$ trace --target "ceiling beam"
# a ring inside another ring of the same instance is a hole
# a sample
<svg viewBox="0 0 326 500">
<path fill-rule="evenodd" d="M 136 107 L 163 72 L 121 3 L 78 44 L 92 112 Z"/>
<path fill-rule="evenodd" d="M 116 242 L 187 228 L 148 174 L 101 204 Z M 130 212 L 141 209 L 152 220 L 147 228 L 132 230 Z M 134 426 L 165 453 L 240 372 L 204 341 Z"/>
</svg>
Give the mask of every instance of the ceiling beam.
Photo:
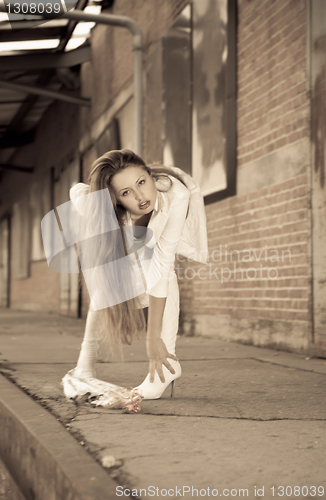
<svg viewBox="0 0 326 500">
<path fill-rule="evenodd" d="M 27 95 L 23 101 L 21 105 L 13 117 L 8 127 L 9 131 L 19 131 L 19 129 L 22 125 L 26 116 L 32 108 L 37 100 L 38 100 L 39 96 L 35 94 L 31 95 Z M 36 81 L 36 85 L 45 86 L 49 83 L 54 73 L 54 70 L 46 70 L 41 73 L 38 77 Z"/>
<path fill-rule="evenodd" d="M 63 101 L 82 106 L 91 107 L 91 99 L 82 97 L 78 95 L 61 91 L 41 87 L 8 81 L 0 80 L 0 87 L 6 88 L 14 91 L 43 96 Z"/>
<path fill-rule="evenodd" d="M 132 40 L 134 60 L 134 99 L 135 103 L 134 108 L 135 152 L 142 155 L 143 141 L 143 53 L 144 49 L 143 44 L 143 34 L 138 24 L 132 19 L 125 16 L 101 14 L 92 14 L 76 10 L 65 12 L 62 18 L 85 22 L 93 22 L 97 24 L 103 24 L 121 27 L 129 30 L 132 34 Z M 0 3 L 0 11 L 6 11 L 5 6 Z M 45 16 L 47 18 L 51 17 Z"/>
<path fill-rule="evenodd" d="M 25 173 L 33 173 L 34 171 L 34 167 L 27 167 L 19 166 L 15 165 L 5 164 L 0 163 L 0 169 L 7 170 L 12 170 Z"/>
<path fill-rule="evenodd" d="M 24 70 L 52 68 L 53 69 L 63 67 L 71 67 L 82 63 L 91 59 L 91 50 L 90 46 L 84 46 L 71 51 L 60 53 L 42 53 L 25 55 L 11 56 L 1 56 L 1 63 L 0 70 L 1 72 L 17 70 Z"/>
<path fill-rule="evenodd" d="M 34 141 L 35 133 L 35 129 L 23 133 L 15 132 L 6 132 L 0 139 L 0 149 L 14 148 L 23 146 L 31 143 Z"/>
<path fill-rule="evenodd" d="M 25 41 L 31 40 L 50 39 L 58 38 L 62 33 L 62 25 L 57 27 L 49 27 L 33 29 L 24 29 L 17 31 L 11 30 L 2 30 L 0 27 L 0 42 Z"/>
<path fill-rule="evenodd" d="M 40 70 L 40 74 L 36 83 L 41 85 L 41 89 L 50 80 L 54 69 L 61 68 L 71 68 L 91 59 L 91 49 L 89 44 L 68 52 L 63 52 L 68 42 L 75 27 L 79 21 L 71 19 L 63 30 L 61 29 L 60 43 L 55 52 L 47 53 L 38 53 L 15 56 L 1 56 L 1 72 L 16 70 Z M 39 97 L 39 93 L 33 92 L 27 95 L 22 105 L 13 118 L 5 134 L 0 140 L 0 149 L 15 147 L 19 147 L 34 141 L 35 133 L 35 128 L 26 133 L 19 133 L 19 129 L 23 122 L 25 117 Z M 42 36 L 42 31 L 46 30 L 49 32 L 54 28 L 47 27 L 43 28 L 38 28 L 33 30 L 23 30 L 28 37 L 31 31 Z M 77 4 L 75 8 L 84 9 L 87 3 L 87 0 L 78 0 Z M 21 31 L 16 31 L 16 36 Z M 57 22 L 63 21 L 59 19 Z M 24 25 L 25 29 L 28 26 Z M 90 99 L 88 101 L 90 106 Z"/>
<path fill-rule="evenodd" d="M 59 44 L 57 48 L 56 49 L 57 52 L 63 51 L 68 43 L 76 26 L 79 22 L 75 20 L 69 20 L 68 24 L 67 25 L 63 30 L 64 34 L 62 36 Z M 89 0 L 78 0 L 78 1 L 74 8 L 77 10 L 79 10 L 83 11 L 87 5 L 88 1 Z M 67 3 L 66 1 L 66 5 L 67 7 Z"/>
<path fill-rule="evenodd" d="M 26 20 L 22 21 L 18 21 L 13 20 L 9 21 L 1 21 L 1 30 L 3 31 L 7 30 L 12 31 L 20 31 L 29 29 L 34 28 L 38 28 L 40 25 L 40 21 L 28 21 Z M 66 20 L 59 18 L 52 19 L 47 25 L 47 28 L 54 27 L 63 27 L 68 24 Z M 0 12 L 6 12 L 5 8 L 1 7 L 1 2 L 0 4 Z"/>
</svg>

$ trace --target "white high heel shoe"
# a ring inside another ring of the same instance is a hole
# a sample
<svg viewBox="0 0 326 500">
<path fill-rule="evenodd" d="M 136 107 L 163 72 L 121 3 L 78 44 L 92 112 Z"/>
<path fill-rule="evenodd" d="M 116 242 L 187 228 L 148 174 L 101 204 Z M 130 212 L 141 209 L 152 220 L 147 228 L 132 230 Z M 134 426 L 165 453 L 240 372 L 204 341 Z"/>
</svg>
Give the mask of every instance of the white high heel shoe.
<svg viewBox="0 0 326 500">
<path fill-rule="evenodd" d="M 182 372 L 180 362 L 170 359 L 169 358 L 169 362 L 175 370 L 175 374 L 172 374 L 163 364 L 163 371 L 165 379 L 165 383 L 162 383 L 156 371 L 155 372 L 154 381 L 152 384 L 150 381 L 150 377 L 149 373 L 143 382 L 136 388 L 141 396 L 146 400 L 155 399 L 159 399 L 162 395 L 166 388 L 172 383 L 171 390 L 171 397 L 173 397 L 173 392 L 174 388 L 175 380 L 180 377 Z"/>
</svg>

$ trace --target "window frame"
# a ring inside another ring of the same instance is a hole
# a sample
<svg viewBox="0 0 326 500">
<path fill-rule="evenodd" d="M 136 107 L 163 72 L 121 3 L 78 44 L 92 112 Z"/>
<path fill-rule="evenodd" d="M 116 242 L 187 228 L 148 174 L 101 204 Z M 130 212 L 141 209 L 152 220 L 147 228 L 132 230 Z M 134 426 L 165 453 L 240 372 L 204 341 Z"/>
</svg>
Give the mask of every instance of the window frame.
<svg viewBox="0 0 326 500">
<path fill-rule="evenodd" d="M 228 22 L 227 23 L 227 42 L 228 52 L 226 68 L 226 93 L 225 97 L 226 115 L 226 162 L 227 188 L 223 190 L 212 193 L 204 197 L 204 204 L 208 205 L 232 196 L 236 195 L 236 182 L 237 160 L 237 112 L 236 108 L 237 92 L 237 0 L 228 0 L 227 5 Z"/>
</svg>

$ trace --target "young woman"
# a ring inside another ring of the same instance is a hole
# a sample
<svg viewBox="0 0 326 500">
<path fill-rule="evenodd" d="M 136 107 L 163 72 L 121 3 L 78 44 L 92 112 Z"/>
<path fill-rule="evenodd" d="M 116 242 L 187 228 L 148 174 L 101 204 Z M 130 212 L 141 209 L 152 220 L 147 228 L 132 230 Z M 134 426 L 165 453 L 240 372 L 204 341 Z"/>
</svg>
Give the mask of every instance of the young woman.
<svg viewBox="0 0 326 500">
<path fill-rule="evenodd" d="M 92 261 L 83 267 L 88 271 L 83 272 L 91 301 L 86 323 L 85 334 L 76 368 L 68 373 L 83 380 L 93 380 L 96 375 L 94 367 L 97 356 L 98 342 L 102 342 L 111 349 L 124 343 L 128 343 L 144 329 L 143 310 L 147 312 L 147 328 L 146 343 L 149 362 L 149 372 L 143 383 L 136 388 L 139 394 L 146 399 L 158 399 L 172 381 L 172 392 L 174 382 L 181 374 L 181 366 L 175 354 L 175 348 L 179 319 L 179 289 L 174 267 L 176 253 L 203 263 L 207 262 L 207 241 L 205 211 L 202 197 L 197 183 L 180 169 L 157 166 L 151 168 L 137 155 L 128 149 L 108 152 L 94 162 L 89 178 L 89 185 L 80 183 L 71 188 L 70 195 L 73 203 L 88 221 L 93 234 L 102 234 L 101 238 L 90 238 L 91 243 L 78 249 L 80 262 Z M 108 189 L 118 224 L 117 230 L 103 230 L 103 217 L 98 217 L 98 207 L 90 217 L 91 209 L 81 208 L 82 195 L 102 192 L 106 193 Z M 131 275 L 136 271 L 142 282 L 140 288 Z M 112 263 L 123 262 L 118 268 Z M 110 270 L 103 279 L 106 269 Z M 102 226 L 94 230 L 96 224 Z M 132 259 L 125 259 L 128 254 Z"/>
</svg>

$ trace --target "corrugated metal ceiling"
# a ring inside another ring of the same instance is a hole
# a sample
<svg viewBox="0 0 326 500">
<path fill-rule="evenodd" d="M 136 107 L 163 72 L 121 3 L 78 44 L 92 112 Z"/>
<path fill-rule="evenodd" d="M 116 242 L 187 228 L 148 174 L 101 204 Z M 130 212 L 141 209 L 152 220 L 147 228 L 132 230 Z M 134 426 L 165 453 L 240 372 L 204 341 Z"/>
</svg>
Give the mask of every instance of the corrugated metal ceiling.
<svg viewBox="0 0 326 500">
<path fill-rule="evenodd" d="M 87 40 L 94 23 L 79 23 L 75 21 L 58 18 L 36 25 L 26 16 L 17 16 L 9 22 L 7 14 L 0 12 L 0 80 L 8 82 L 21 83 L 53 90 L 70 91 L 73 95 L 78 95 L 79 79 L 78 63 L 71 69 L 68 65 L 75 60 L 80 63 L 85 54 L 80 48 L 73 52 L 76 47 L 82 47 L 88 44 Z M 32 140 L 32 132 L 53 100 L 52 98 L 0 87 L 0 171 L 10 169 L 11 160 L 17 147 Z M 72 8 L 100 13 L 101 6 L 87 7 L 88 0 L 69 0 L 68 11 Z M 66 58 L 64 63 L 59 58 L 60 52 Z M 77 52 L 83 56 L 74 58 Z M 69 53 L 70 60 L 64 55 Z M 51 64 L 46 64 L 51 57 Z M 47 48 L 41 48 L 40 44 Z"/>
</svg>

